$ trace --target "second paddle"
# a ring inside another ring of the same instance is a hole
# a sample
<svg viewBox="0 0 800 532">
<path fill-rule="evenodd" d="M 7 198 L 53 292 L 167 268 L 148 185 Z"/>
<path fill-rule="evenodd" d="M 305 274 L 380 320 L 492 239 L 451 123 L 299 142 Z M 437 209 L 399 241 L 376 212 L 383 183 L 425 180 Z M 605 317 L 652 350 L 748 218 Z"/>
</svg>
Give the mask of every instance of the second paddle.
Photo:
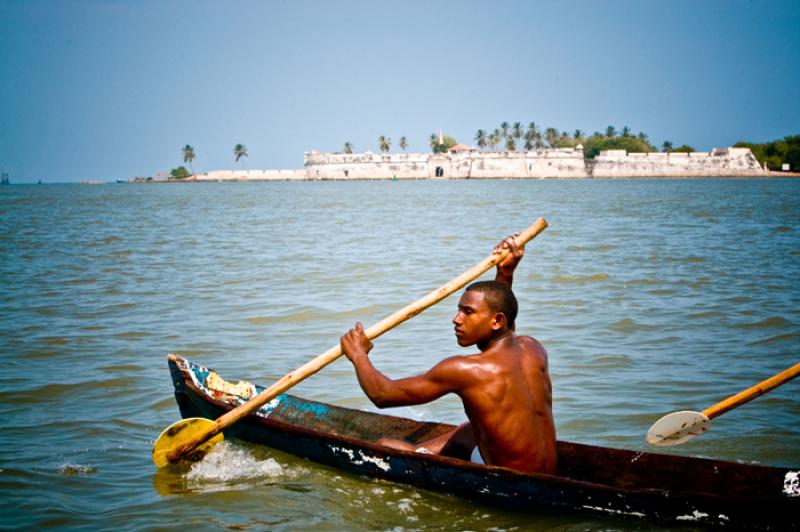
<svg viewBox="0 0 800 532">
<path fill-rule="evenodd" d="M 708 431 L 710 420 L 754 399 L 800 375 L 800 362 L 791 367 L 733 396 L 710 407 L 702 412 L 688 411 L 674 412 L 663 417 L 653 424 L 649 430 L 646 439 L 647 443 L 657 446 L 668 446 L 681 444 L 698 435 Z"/>
</svg>

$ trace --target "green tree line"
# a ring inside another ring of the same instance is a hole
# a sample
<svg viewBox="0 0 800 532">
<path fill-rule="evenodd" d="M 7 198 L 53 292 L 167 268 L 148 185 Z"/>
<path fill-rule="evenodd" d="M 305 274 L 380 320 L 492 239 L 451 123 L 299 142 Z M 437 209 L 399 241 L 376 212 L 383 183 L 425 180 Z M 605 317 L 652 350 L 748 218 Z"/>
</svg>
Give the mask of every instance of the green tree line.
<svg viewBox="0 0 800 532">
<path fill-rule="evenodd" d="M 789 164 L 791 171 L 800 171 L 800 135 L 793 136 L 787 136 L 782 139 L 764 143 L 737 142 L 733 147 L 745 147 L 750 149 L 762 166 L 766 163 L 769 170 L 781 170 L 783 164 Z"/>
<path fill-rule="evenodd" d="M 492 130 L 477 129 L 474 139 L 478 148 L 497 150 L 500 145 L 507 151 L 516 151 L 521 148 L 527 151 L 544 148 L 574 148 L 581 145 L 587 158 L 595 158 L 601 151 L 618 149 L 630 152 L 655 152 L 660 151 L 650 142 L 647 133 L 640 132 L 634 135 L 627 125 L 618 131 L 615 126 L 609 125 L 604 132 L 596 131 L 587 136 L 582 130 L 576 129 L 572 133 L 549 127 L 543 130 L 534 122 L 529 122 L 526 128 L 521 122 L 510 123 L 504 122 Z M 792 171 L 800 170 L 800 134 L 764 143 L 738 142 L 733 146 L 750 148 L 761 165 L 766 164 L 770 170 L 781 170 L 783 164 L 789 164 Z M 181 150 L 184 163 L 189 165 L 189 171 L 183 165 L 172 169 L 170 173 L 173 178 L 184 178 L 194 175 L 193 162 L 196 157 L 195 149 L 187 143 Z M 433 153 L 444 153 L 459 143 L 453 136 L 433 133 L 429 136 L 429 145 Z M 663 141 L 661 151 L 666 153 L 683 152 L 695 152 L 694 148 L 685 144 L 674 149 L 671 141 Z M 243 164 L 248 155 L 247 148 L 240 142 L 233 147 L 234 161 Z M 392 142 L 389 137 L 382 135 L 378 137 L 378 149 L 383 153 L 389 153 Z M 399 147 L 405 151 L 408 146 L 407 137 L 401 136 Z M 345 142 L 343 151 L 348 154 L 353 152 L 353 143 Z"/>
<path fill-rule="evenodd" d="M 589 158 L 593 158 L 603 150 L 623 149 L 629 152 L 656 152 L 660 150 L 651 143 L 647 134 L 642 132 L 634 134 L 627 125 L 620 130 L 610 124 L 604 132 L 596 131 L 590 135 L 577 128 L 573 132 L 561 131 L 552 127 L 543 128 L 534 122 L 529 122 L 527 126 L 520 122 L 511 123 L 504 121 L 495 129 L 477 129 L 474 140 L 478 148 L 483 149 L 514 151 L 548 148 L 574 148 L 579 145 L 583 147 L 584 155 Z M 431 133 L 428 143 L 433 153 L 445 153 L 459 142 L 453 137 L 449 135 Z M 695 152 L 694 148 L 685 144 L 675 149 L 672 142 L 667 140 L 662 143 L 661 150 L 666 153 L 673 152 Z M 377 140 L 378 150 L 382 153 L 388 153 L 391 148 L 391 138 L 381 134 Z M 344 143 L 343 153 L 352 154 L 355 146 L 349 141 Z M 401 137 L 399 145 L 405 151 L 407 144 L 406 137 Z"/>
<path fill-rule="evenodd" d="M 515 151 L 519 149 L 529 150 L 545 148 L 574 148 L 582 146 L 586 158 L 593 158 L 603 150 L 623 149 L 629 152 L 658 152 L 657 148 L 651 143 L 647 134 L 642 132 L 635 135 L 627 125 L 620 130 L 610 124 L 604 132 L 596 131 L 589 135 L 580 129 L 576 129 L 572 132 L 565 130 L 561 131 L 553 127 L 542 128 L 534 122 L 529 122 L 526 128 L 521 122 L 510 123 L 502 122 L 499 127 L 492 130 L 478 129 L 474 138 L 478 148 L 488 148 L 495 150 L 499 146 L 508 151 Z M 694 152 L 694 148 L 686 144 L 674 150 L 672 141 L 665 141 L 662 145 L 663 152 Z"/>
</svg>

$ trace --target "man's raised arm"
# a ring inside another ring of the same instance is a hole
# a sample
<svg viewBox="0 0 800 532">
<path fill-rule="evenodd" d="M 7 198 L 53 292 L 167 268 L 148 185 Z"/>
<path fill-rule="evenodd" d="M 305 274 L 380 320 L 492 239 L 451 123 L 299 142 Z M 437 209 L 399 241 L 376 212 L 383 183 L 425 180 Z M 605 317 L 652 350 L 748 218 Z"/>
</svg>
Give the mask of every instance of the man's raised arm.
<svg viewBox="0 0 800 532">
<path fill-rule="evenodd" d="M 511 287 L 513 280 L 513 273 L 518 264 L 524 256 L 524 248 L 519 248 L 516 244 L 514 237 L 521 234 L 517 232 L 501 241 L 493 250 L 494 253 L 499 253 L 506 248 L 511 251 L 504 260 L 497 264 L 496 281 L 501 282 Z"/>
<path fill-rule="evenodd" d="M 436 365 L 423 375 L 394 380 L 387 377 L 375 368 L 367 355 L 373 346 L 363 329 L 363 325 L 359 322 L 356 327 L 341 337 L 340 342 L 344 353 L 354 366 L 360 386 L 373 403 L 380 408 L 421 404 L 427 403 L 451 392 L 458 392 L 462 386 L 459 381 L 460 369 L 456 361 L 459 357 L 444 360 Z"/>
</svg>

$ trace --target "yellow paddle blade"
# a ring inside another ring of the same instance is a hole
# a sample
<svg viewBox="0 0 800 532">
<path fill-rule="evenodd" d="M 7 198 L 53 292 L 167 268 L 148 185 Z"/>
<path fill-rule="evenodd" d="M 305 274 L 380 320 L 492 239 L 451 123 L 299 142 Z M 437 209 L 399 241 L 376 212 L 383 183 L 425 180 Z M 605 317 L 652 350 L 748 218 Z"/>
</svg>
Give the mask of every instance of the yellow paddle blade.
<svg viewBox="0 0 800 532">
<path fill-rule="evenodd" d="M 178 421 L 169 426 L 160 434 L 153 447 L 152 457 L 155 464 L 159 468 L 167 466 L 170 462 L 167 457 L 168 453 L 174 448 L 188 441 L 198 434 L 210 429 L 215 425 L 215 421 L 204 418 L 186 418 Z M 197 461 L 203 458 L 216 443 L 223 441 L 223 435 L 221 432 L 187 454 L 185 458 L 192 461 Z"/>
<path fill-rule="evenodd" d="M 666 415 L 653 424 L 649 430 L 646 439 L 647 443 L 657 446 L 668 446 L 680 444 L 708 430 L 710 421 L 708 417 L 702 413 L 691 411 L 679 411 Z"/>
</svg>

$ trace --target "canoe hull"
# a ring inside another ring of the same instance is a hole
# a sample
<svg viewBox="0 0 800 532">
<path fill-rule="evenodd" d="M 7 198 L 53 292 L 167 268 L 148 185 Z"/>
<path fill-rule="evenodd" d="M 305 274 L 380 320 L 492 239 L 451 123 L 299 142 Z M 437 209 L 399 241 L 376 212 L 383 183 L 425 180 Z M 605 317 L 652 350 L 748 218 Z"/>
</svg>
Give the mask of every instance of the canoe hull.
<svg viewBox="0 0 800 532">
<path fill-rule="evenodd" d="M 450 430 L 452 425 L 417 421 L 328 405 L 284 394 L 227 430 L 226 435 L 261 444 L 323 464 L 354 473 L 413 485 L 462 497 L 496 507 L 532 511 L 548 508 L 588 511 L 654 521 L 757 528 L 796 529 L 800 513 L 800 496 L 792 497 L 782 491 L 789 470 L 718 461 L 603 448 L 559 441 L 559 470 L 556 475 L 523 474 L 506 468 L 480 465 L 461 459 L 394 450 L 372 443 L 382 436 L 400 437 L 410 441 L 421 441 Z M 181 416 L 215 419 L 245 400 L 207 388 L 203 383 L 210 370 L 170 354 L 169 363 Z M 688 471 L 693 482 L 692 489 L 675 490 L 687 480 L 673 478 Z M 653 478 L 642 480 L 644 470 Z"/>
</svg>

